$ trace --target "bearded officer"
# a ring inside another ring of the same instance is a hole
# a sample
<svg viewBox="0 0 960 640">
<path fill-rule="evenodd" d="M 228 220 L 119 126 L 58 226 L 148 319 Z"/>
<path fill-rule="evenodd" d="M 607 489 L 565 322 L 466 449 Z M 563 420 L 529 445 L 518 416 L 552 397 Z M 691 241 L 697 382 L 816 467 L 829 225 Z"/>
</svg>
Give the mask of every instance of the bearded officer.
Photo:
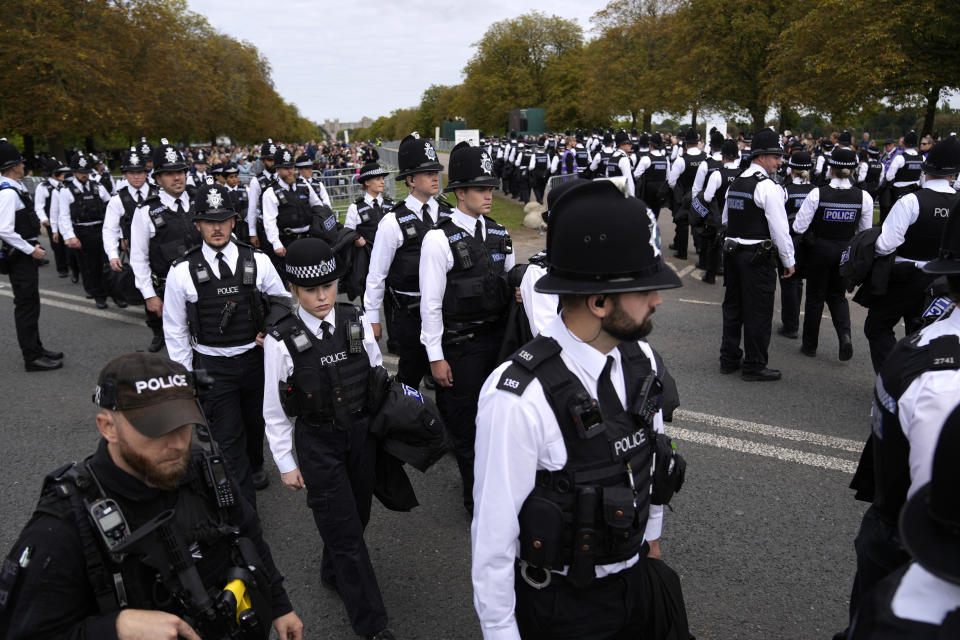
<svg viewBox="0 0 960 640">
<path fill-rule="evenodd" d="M 895 255 L 885 295 L 871 301 L 864 325 L 864 333 L 868 340 L 874 370 L 878 372 L 896 342 L 894 327 L 903 319 L 906 336 L 920 328 L 924 307 L 925 291 L 933 279 L 922 270 L 923 265 L 936 257 L 939 244 L 949 212 L 960 198 L 950 185 L 960 172 L 960 142 L 951 137 L 936 144 L 921 167 L 925 176 L 923 189 L 905 195 L 896 201 L 883 223 L 881 233 L 875 245 L 876 255 Z"/>
<path fill-rule="evenodd" d="M 724 276 L 723 325 L 720 360 L 722 374 L 730 374 L 742 368 L 742 378 L 747 381 L 771 381 L 781 379 L 781 371 L 767 368 L 777 274 L 777 256 L 783 266 L 782 279 L 792 276 L 795 270 L 794 249 L 784 204 L 783 190 L 772 179 L 780 165 L 784 154 L 777 134 L 771 129 L 763 129 L 752 137 L 751 164 L 728 188 L 721 222 L 727 228 L 723 251 Z M 741 335 L 744 349 L 740 350 Z"/>
<path fill-rule="evenodd" d="M 363 300 L 363 307 L 370 320 L 374 337 L 379 340 L 381 333 L 381 308 L 386 319 L 388 332 L 388 349 L 399 356 L 397 379 L 416 390 L 429 366 L 426 352 L 420 341 L 421 325 L 420 307 L 421 299 L 419 266 L 422 240 L 428 231 L 433 228 L 441 216 L 448 216 L 451 210 L 434 197 L 439 192 L 441 164 L 431 143 L 421 139 L 415 132 L 402 140 L 398 152 L 399 172 L 395 180 L 405 182 L 411 193 L 382 218 L 377 228 Z"/>
<path fill-rule="evenodd" d="M 159 188 L 156 195 L 146 200 L 143 205 L 135 210 L 131 224 L 130 263 L 134 273 L 136 285 L 144 298 L 147 311 L 162 320 L 164 286 L 171 265 L 185 254 L 187 250 L 202 243 L 202 239 L 192 219 L 193 203 L 186 192 L 186 164 L 181 153 L 162 138 L 161 144 L 154 149 L 153 166 L 154 176 Z M 161 322 L 151 326 L 154 336 L 147 350 L 155 353 L 164 347 L 164 337 Z"/>
<path fill-rule="evenodd" d="M 872 412 L 872 428 L 851 487 L 857 491 L 856 498 L 872 503 L 864 514 L 854 545 L 856 552 L 856 572 L 850 599 L 851 621 L 864 598 L 879 581 L 907 563 L 909 558 L 897 533 L 897 520 L 905 501 L 916 495 L 918 489 L 930 480 L 933 455 L 942 425 L 957 404 L 957 391 L 960 387 L 960 317 L 955 308 L 938 320 L 901 340 L 883 363 L 875 385 Z M 938 257 L 924 264 L 923 272 L 930 277 L 946 276 L 951 301 L 960 303 L 960 205 L 955 205 L 945 229 Z"/>
<path fill-rule="evenodd" d="M 498 363 L 497 356 L 503 338 L 505 314 L 513 296 L 505 275 L 515 264 L 511 239 L 505 228 L 488 216 L 497 181 L 492 171 L 492 161 L 483 149 L 460 143 L 451 151 L 449 168 L 450 181 L 444 191 L 455 193 L 459 205 L 423 238 L 419 268 L 421 296 L 420 312 L 422 323 L 420 339 L 425 347 L 432 375 L 437 384 L 437 403 L 451 437 L 463 484 L 463 501 L 468 514 L 473 512 L 473 474 L 475 423 L 477 400 L 483 381 Z"/>
<path fill-rule="evenodd" d="M 654 611 L 649 582 L 667 573 L 673 576 L 675 600 L 683 610 L 678 578 L 659 560 L 663 507 L 682 482 L 683 463 L 662 433 L 661 389 L 662 361 L 642 338 L 651 331 L 651 316 L 661 301 L 659 290 L 680 287 L 680 280 L 663 262 L 655 217 L 641 201 L 627 197 L 607 180 L 572 187 L 553 205 L 547 239 L 548 274 L 537 283 L 537 291 L 560 294 L 563 312 L 537 337 L 489 375 L 481 391 L 477 416 L 475 514 L 471 530 L 474 600 L 485 639 L 661 638 L 665 630 L 647 626 L 663 612 Z M 672 481 L 659 472 L 650 492 L 654 447 L 662 469 L 672 469 Z M 670 623 L 687 638 L 684 613 Z"/>
<path fill-rule="evenodd" d="M 193 377 L 180 365 L 160 355 L 139 352 L 116 357 L 102 369 L 93 398 L 100 408 L 95 420 L 101 437 L 96 452 L 82 462 L 64 465 L 46 477 L 38 506 L 5 561 L 0 583 L 0 636 L 12 640 L 44 638 L 86 638 L 130 640 L 185 638 L 265 637 L 271 624 L 282 640 L 300 640 L 303 625 L 293 610 L 254 510 L 237 496 L 232 477 L 217 457 L 192 444 L 193 426 L 206 424 L 197 402 Z M 226 607 L 214 607 L 209 594 L 222 594 L 229 583 L 229 595 L 215 595 Z M 245 613 L 238 610 L 245 597 L 253 603 Z M 260 628 L 248 636 L 251 622 Z"/>
<path fill-rule="evenodd" d="M 223 185 L 207 184 L 200 187 L 193 219 L 203 240 L 201 245 L 192 249 L 170 269 L 166 284 L 163 324 L 167 349 L 170 357 L 188 369 L 204 369 L 215 381 L 203 402 L 211 433 L 221 447 L 244 496 L 251 505 L 256 506 L 255 488 L 266 488 L 267 480 L 263 467 L 263 352 L 259 345 L 263 340 L 268 296 L 275 296 L 285 303 L 289 297 L 284 284 L 266 255 L 246 245 L 240 245 L 231 239 L 236 213 L 229 205 L 229 193 Z"/>
</svg>

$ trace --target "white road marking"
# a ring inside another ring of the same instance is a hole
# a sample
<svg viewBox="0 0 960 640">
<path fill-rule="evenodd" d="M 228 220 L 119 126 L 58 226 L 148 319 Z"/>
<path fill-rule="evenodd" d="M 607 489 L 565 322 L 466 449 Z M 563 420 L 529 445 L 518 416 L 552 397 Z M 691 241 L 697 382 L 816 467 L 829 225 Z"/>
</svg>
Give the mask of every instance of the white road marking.
<svg viewBox="0 0 960 640">
<path fill-rule="evenodd" d="M 668 261 L 663 261 L 675 272 L 677 272 L 677 268 L 673 263 Z"/>
<path fill-rule="evenodd" d="M 677 409 L 674 413 L 674 419 L 696 422 L 726 429 L 814 444 L 819 446 L 847 451 L 859 454 L 863 450 L 864 442 L 860 441 L 781 427 L 736 419 L 682 409 Z"/>
<path fill-rule="evenodd" d="M 666 430 L 667 434 L 679 440 L 745 453 L 832 470 L 853 474 L 857 466 L 856 462 L 836 457 L 817 454 L 735 438 L 723 436 L 667 425 Z"/>
<path fill-rule="evenodd" d="M 41 298 L 41 304 L 44 305 L 82 313 L 89 315 L 126 323 L 142 327 L 145 327 L 144 320 L 142 317 L 136 317 L 132 315 L 118 313 L 74 304 L 54 299 L 53 300 Z M 8 286 L 0 286 L 0 295 L 13 299 L 13 293 Z"/>
<path fill-rule="evenodd" d="M 681 298 L 677 301 L 682 302 L 696 304 L 716 306 L 720 306 L 722 304 L 719 302 L 688 299 Z"/>
<path fill-rule="evenodd" d="M 694 270 L 694 265 L 688 265 L 681 269 L 677 273 L 678 277 L 682 278 Z"/>
</svg>

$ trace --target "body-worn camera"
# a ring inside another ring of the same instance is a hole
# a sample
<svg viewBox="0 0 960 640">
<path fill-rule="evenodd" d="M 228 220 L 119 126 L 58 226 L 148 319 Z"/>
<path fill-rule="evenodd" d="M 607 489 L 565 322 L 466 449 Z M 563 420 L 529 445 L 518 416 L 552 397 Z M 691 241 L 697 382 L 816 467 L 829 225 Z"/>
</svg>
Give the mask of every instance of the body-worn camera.
<svg viewBox="0 0 960 640">
<path fill-rule="evenodd" d="M 584 391 L 580 391 L 573 399 L 569 408 L 571 416 L 582 439 L 589 439 L 604 432 L 605 428 L 599 406 L 597 401 Z"/>
</svg>

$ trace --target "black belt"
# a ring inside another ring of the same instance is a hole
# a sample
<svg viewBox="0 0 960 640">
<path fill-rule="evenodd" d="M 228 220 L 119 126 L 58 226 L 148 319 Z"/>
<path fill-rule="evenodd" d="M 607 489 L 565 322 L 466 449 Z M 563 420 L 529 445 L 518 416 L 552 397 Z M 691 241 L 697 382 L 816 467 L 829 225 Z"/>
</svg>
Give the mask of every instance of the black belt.
<svg viewBox="0 0 960 640">
<path fill-rule="evenodd" d="M 567 575 L 532 566 L 517 557 L 515 563 L 515 570 L 527 585 L 538 590 L 544 589 L 553 582 L 563 582 L 568 581 Z M 633 568 L 637 563 L 620 571 L 605 576 L 601 578 L 594 578 L 590 585 L 601 585 L 609 581 L 619 578 L 621 572 Z M 645 540 L 638 553 L 638 563 L 649 555 L 650 545 Z"/>
</svg>

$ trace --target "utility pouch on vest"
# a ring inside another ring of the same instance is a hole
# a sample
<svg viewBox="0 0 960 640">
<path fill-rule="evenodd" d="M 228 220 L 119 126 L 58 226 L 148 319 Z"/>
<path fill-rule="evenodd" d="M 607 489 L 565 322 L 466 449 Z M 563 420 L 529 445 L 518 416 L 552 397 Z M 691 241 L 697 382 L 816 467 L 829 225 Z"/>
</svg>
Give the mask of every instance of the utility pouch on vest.
<svg viewBox="0 0 960 640">
<path fill-rule="evenodd" d="M 741 246 L 738 242 L 731 238 L 725 238 L 723 244 L 723 252 L 726 254 L 735 254 L 740 250 Z"/>
<path fill-rule="evenodd" d="M 520 540 L 519 558 L 534 567 L 549 570 L 553 568 L 559 557 L 563 527 L 563 514 L 557 503 L 537 496 L 530 496 L 524 502 L 518 517 L 520 528 Z"/>
<path fill-rule="evenodd" d="M 664 434 L 656 433 L 653 440 L 654 450 L 654 464 L 652 478 L 652 484 L 651 503 L 655 505 L 668 505 L 674 494 L 679 491 L 683 485 L 685 478 L 686 461 L 676 451 L 675 446 L 670 438 Z"/>
<path fill-rule="evenodd" d="M 603 508 L 604 522 L 614 530 L 614 535 L 619 534 L 621 529 L 626 539 L 629 529 L 634 526 L 636 517 L 636 498 L 631 487 L 603 487 Z"/>
<path fill-rule="evenodd" d="M 773 244 L 771 240 L 763 240 L 763 241 L 755 245 L 754 252 L 750 260 L 750 264 L 756 264 L 758 261 L 769 258 L 772 251 Z"/>
<path fill-rule="evenodd" d="M 569 569 L 568 578 L 572 585 L 578 588 L 585 588 L 591 584 L 595 577 L 596 532 L 594 526 L 594 521 L 598 500 L 596 487 L 589 486 L 580 488 L 577 498 L 577 527 L 573 542 L 573 561 Z"/>
<path fill-rule="evenodd" d="M 280 402 L 285 414 L 289 417 L 296 417 L 300 415 L 302 411 L 294 385 L 291 381 L 279 381 L 278 386 Z"/>
<path fill-rule="evenodd" d="M 226 328 L 230 323 L 239 306 L 237 302 L 233 300 L 228 300 L 224 305 L 224 306 L 220 313 L 218 327 L 220 335 L 223 335 Z"/>
</svg>

